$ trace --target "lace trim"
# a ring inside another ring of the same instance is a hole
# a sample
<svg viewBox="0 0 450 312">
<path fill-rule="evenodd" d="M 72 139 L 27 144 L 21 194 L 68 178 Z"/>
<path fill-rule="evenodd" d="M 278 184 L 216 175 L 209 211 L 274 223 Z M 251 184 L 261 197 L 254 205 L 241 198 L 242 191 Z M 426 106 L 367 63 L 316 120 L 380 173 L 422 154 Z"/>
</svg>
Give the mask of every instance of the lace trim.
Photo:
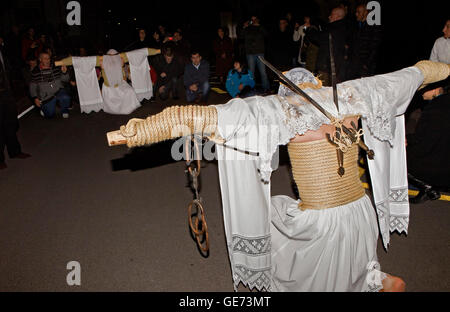
<svg viewBox="0 0 450 312">
<path fill-rule="evenodd" d="M 231 249 L 233 253 L 242 253 L 248 256 L 258 256 L 263 255 L 270 254 L 271 250 L 271 234 L 264 236 L 260 237 L 256 237 L 250 238 L 237 235 L 232 235 L 232 244 Z"/>
<path fill-rule="evenodd" d="M 387 225 L 388 223 L 389 213 L 389 209 L 387 200 L 376 204 L 376 209 L 379 223 L 380 231 L 382 238 L 383 244 L 386 250 L 388 249 L 388 248 L 390 237 L 389 229 Z"/>
<path fill-rule="evenodd" d="M 367 292 L 378 292 L 383 289 L 383 285 L 382 282 L 386 277 L 387 279 L 387 274 L 386 274 L 380 270 L 381 268 L 379 263 L 375 261 L 369 263 L 367 267 L 368 272 L 366 277 L 367 287 L 366 293 Z"/>
<path fill-rule="evenodd" d="M 402 187 L 404 188 L 391 189 L 389 195 L 389 202 L 400 203 L 409 201 L 408 194 L 408 188 L 406 187 Z"/>
<path fill-rule="evenodd" d="M 361 91 L 349 84 L 345 82 L 339 85 L 338 94 L 340 108 L 340 112 L 338 115 L 333 101 L 331 88 L 324 88 L 317 90 L 308 90 L 307 93 L 332 114 L 339 118 L 350 115 L 359 115 L 367 121 L 367 125 L 371 134 L 375 137 L 382 141 L 387 141 L 392 145 L 393 133 L 395 126 L 394 120 L 386 107 L 374 99 L 365 99 L 360 95 Z M 330 121 L 308 102 L 297 96 L 298 102 L 304 104 L 298 105 L 294 105 L 287 102 L 285 98 L 280 97 L 286 117 L 286 125 L 291 134 L 303 134 L 309 130 L 317 130 L 321 125 L 330 123 Z"/>
<path fill-rule="evenodd" d="M 400 233 L 404 232 L 407 233 L 409 221 L 409 216 L 400 216 L 390 215 L 389 222 L 390 232 L 398 231 L 396 232 Z M 407 204 L 409 200 L 408 193 L 408 188 L 406 187 L 391 189 L 389 195 L 388 199 L 390 203 L 401 204 Z"/>
<path fill-rule="evenodd" d="M 246 287 L 248 287 L 250 290 L 256 287 L 257 291 L 264 291 L 262 290 L 271 291 L 271 268 L 256 269 L 252 269 L 247 267 L 243 265 L 234 265 L 233 276 L 235 290 L 241 281 Z"/>
<path fill-rule="evenodd" d="M 95 101 L 95 103 L 85 104 L 80 104 L 80 109 L 81 113 L 85 113 L 88 114 L 92 112 L 98 112 L 104 108 L 103 102 L 99 102 Z"/>
<path fill-rule="evenodd" d="M 390 240 L 389 236 L 391 232 L 397 231 L 399 233 L 405 232 L 407 234 L 409 222 L 409 216 L 403 216 L 391 215 L 389 206 L 392 202 L 392 204 L 408 204 L 408 187 L 398 188 L 390 189 L 388 198 L 384 201 L 376 204 L 376 209 L 378 216 L 379 224 L 384 246 L 387 249 Z"/>
<path fill-rule="evenodd" d="M 392 232 L 396 231 L 399 233 L 405 232 L 407 234 L 409 222 L 409 217 L 395 216 L 391 216 L 389 226 L 390 224 L 390 231 Z"/>
</svg>

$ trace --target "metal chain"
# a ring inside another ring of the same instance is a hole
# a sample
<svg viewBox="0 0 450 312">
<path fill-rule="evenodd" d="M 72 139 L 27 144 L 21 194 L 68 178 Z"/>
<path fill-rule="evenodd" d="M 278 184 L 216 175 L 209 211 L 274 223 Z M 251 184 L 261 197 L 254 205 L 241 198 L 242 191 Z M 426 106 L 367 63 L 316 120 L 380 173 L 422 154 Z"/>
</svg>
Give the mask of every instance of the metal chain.
<svg viewBox="0 0 450 312">
<path fill-rule="evenodd" d="M 191 142 L 193 142 L 195 155 L 199 155 L 199 138 L 192 136 L 186 138 L 186 160 L 187 170 L 190 175 L 192 180 L 191 184 L 194 191 L 194 198 L 188 206 L 188 220 L 191 231 L 195 235 L 197 244 L 200 249 L 203 253 L 207 253 L 209 250 L 209 236 L 205 213 L 202 201 L 199 195 L 199 178 L 201 167 L 201 162 L 199 157 L 196 162 L 191 160 Z M 195 207 L 195 214 L 191 213 Z"/>
</svg>

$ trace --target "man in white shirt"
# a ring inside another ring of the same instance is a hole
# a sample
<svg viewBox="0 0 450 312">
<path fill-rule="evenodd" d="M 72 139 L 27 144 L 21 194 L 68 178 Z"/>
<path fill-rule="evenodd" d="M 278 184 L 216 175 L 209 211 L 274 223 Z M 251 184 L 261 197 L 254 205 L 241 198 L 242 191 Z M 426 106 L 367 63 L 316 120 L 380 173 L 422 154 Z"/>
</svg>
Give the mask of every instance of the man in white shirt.
<svg viewBox="0 0 450 312">
<path fill-rule="evenodd" d="M 448 19 L 442 31 L 444 34 L 444 36 L 439 38 L 436 40 L 431 53 L 430 58 L 431 61 L 440 62 L 448 64 L 450 64 L 450 19 Z"/>
</svg>

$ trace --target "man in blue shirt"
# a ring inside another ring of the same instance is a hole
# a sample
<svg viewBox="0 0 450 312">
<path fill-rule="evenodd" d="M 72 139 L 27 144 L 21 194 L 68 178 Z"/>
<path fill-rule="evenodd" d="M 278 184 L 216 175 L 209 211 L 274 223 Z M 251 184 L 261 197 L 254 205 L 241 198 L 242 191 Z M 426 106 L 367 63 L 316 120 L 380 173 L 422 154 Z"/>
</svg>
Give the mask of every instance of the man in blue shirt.
<svg viewBox="0 0 450 312">
<path fill-rule="evenodd" d="M 191 52 L 191 63 L 186 65 L 184 73 L 184 83 L 186 90 L 186 96 L 187 102 L 194 102 L 198 103 L 202 102 L 206 103 L 210 88 L 209 82 L 209 78 L 210 68 L 209 64 L 206 60 L 202 60 L 201 55 L 196 51 Z"/>
<path fill-rule="evenodd" d="M 245 68 L 239 60 L 234 61 L 234 69 L 230 70 L 228 76 L 226 83 L 226 88 L 228 92 L 233 98 L 240 97 L 242 98 L 254 95 L 255 94 L 253 90 L 255 83 L 253 76 L 253 73 L 249 70 Z"/>
</svg>

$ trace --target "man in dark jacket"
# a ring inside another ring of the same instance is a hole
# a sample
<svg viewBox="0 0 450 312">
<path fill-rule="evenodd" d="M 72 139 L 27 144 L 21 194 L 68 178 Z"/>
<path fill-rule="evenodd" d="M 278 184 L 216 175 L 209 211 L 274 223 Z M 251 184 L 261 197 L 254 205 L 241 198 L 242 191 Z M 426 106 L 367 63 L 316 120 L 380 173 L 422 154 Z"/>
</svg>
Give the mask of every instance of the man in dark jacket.
<svg viewBox="0 0 450 312">
<path fill-rule="evenodd" d="M 374 75 L 376 68 L 376 59 L 379 46 L 381 42 L 381 31 L 380 26 L 374 25 L 368 25 L 367 20 L 368 11 L 365 5 L 359 5 L 356 10 L 356 16 L 357 22 L 352 32 L 353 34 L 352 40 L 350 46 L 349 60 L 350 62 L 349 69 L 347 73 L 347 79 L 354 79 Z"/>
<path fill-rule="evenodd" d="M 0 35 L 0 170 L 7 168 L 5 163 L 4 150 L 6 146 L 10 158 L 15 158 L 22 159 L 30 157 L 30 155 L 23 153 L 16 134 L 19 128 L 19 125 L 17 117 L 17 108 L 11 91 L 10 78 L 10 67 L 3 49 L 3 39 Z"/>
<path fill-rule="evenodd" d="M 181 30 L 178 30 L 174 32 L 173 39 L 174 45 L 175 45 L 174 49 L 175 57 L 176 55 L 178 61 L 184 66 L 189 63 L 189 54 L 191 47 L 189 42 L 183 36 Z"/>
<path fill-rule="evenodd" d="M 209 82 L 209 78 L 210 68 L 209 64 L 206 60 L 202 60 L 202 58 L 199 52 L 193 51 L 191 54 L 191 59 L 192 63 L 186 65 L 184 73 L 184 83 L 186 90 L 186 96 L 187 102 L 194 102 L 198 103 L 202 102 L 206 103 L 210 88 Z"/>
<path fill-rule="evenodd" d="M 241 34 L 244 40 L 245 52 L 247 57 L 247 61 L 249 68 L 252 73 L 255 73 L 255 68 L 257 64 L 258 70 L 261 77 L 263 87 L 264 91 L 268 91 L 270 87 L 266 71 L 265 66 L 259 59 L 258 56 L 264 56 L 265 50 L 265 38 L 267 35 L 267 33 L 263 26 L 260 25 L 259 20 L 256 16 L 252 16 L 249 22 L 244 23 L 244 28 Z"/>
<path fill-rule="evenodd" d="M 138 28 L 138 40 L 135 41 L 128 45 L 124 50 L 128 51 L 145 48 L 149 48 L 150 47 L 150 43 L 148 39 L 146 34 L 146 30 L 144 28 L 140 28 L 139 30 Z"/>
<path fill-rule="evenodd" d="M 152 64 L 157 73 L 158 77 L 155 86 L 158 91 L 161 100 L 166 100 L 169 96 L 170 91 L 172 91 L 172 96 L 175 101 L 179 98 L 177 88 L 178 84 L 178 80 L 183 73 L 183 68 L 180 61 L 177 58 L 172 48 L 174 47 L 166 46 L 162 50 L 162 54 L 158 55 L 153 59 Z"/>
<path fill-rule="evenodd" d="M 320 32 L 311 28 L 306 29 L 306 37 L 314 44 L 319 46 L 319 50 L 317 60 L 316 67 L 319 74 L 320 78 L 325 86 L 331 86 L 331 80 L 330 55 L 329 42 L 329 34 L 331 33 L 333 40 L 333 52 L 335 63 L 337 79 L 337 82 L 341 82 L 345 80 L 346 74 L 345 70 L 348 56 L 349 33 L 348 24 L 345 20 L 345 9 L 338 7 L 333 9 L 329 17 L 329 23 L 326 30 Z"/>
<path fill-rule="evenodd" d="M 279 22 L 279 28 L 272 36 L 270 43 L 271 61 L 272 59 L 273 64 L 283 71 L 292 68 L 292 61 L 294 45 L 293 36 L 293 32 L 290 31 L 287 19 L 283 18 Z"/>
</svg>

